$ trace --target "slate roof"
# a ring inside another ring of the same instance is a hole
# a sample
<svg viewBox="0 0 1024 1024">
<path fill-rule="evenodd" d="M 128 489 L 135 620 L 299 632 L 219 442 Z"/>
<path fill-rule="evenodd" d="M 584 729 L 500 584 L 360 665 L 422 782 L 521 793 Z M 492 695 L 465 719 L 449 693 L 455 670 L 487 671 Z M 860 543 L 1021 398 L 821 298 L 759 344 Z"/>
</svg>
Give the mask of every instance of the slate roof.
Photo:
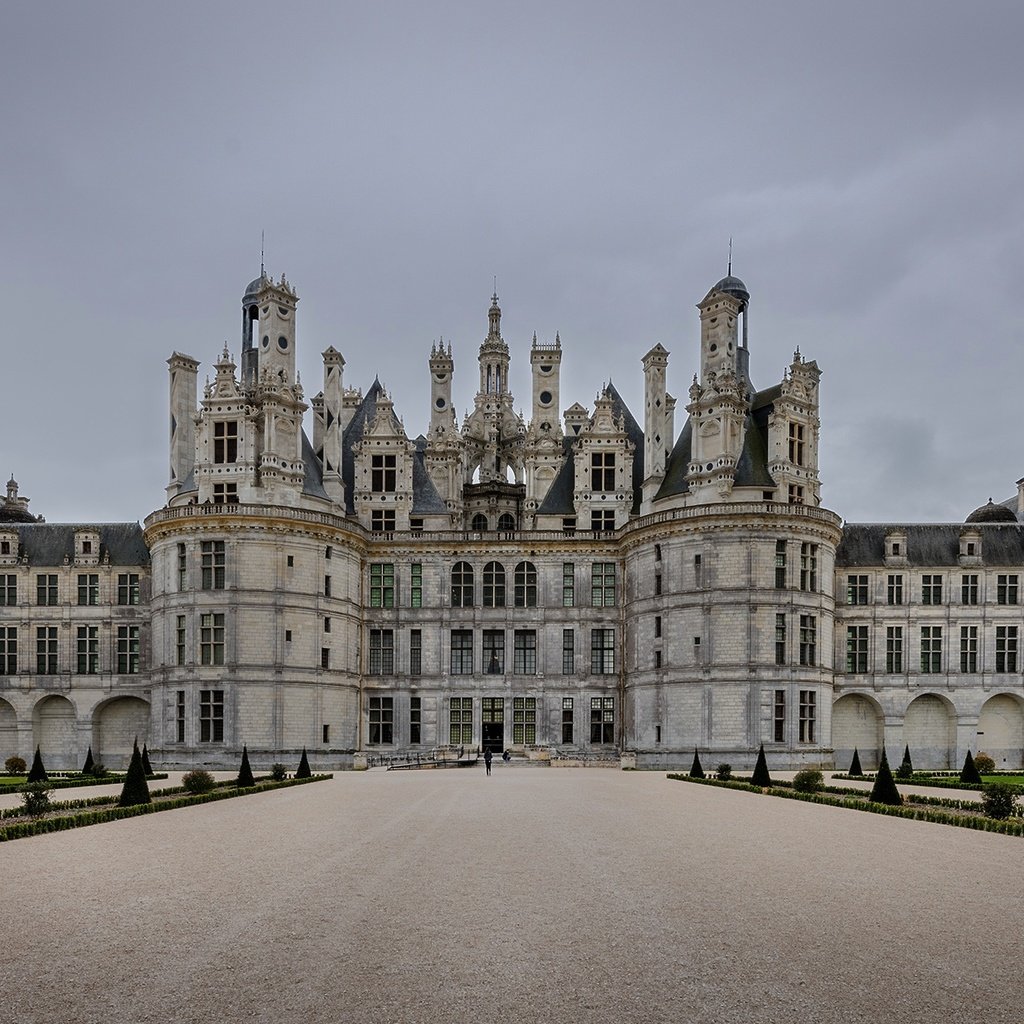
<svg viewBox="0 0 1024 1024">
<path fill-rule="evenodd" d="M 960 537 L 965 528 L 963 524 L 846 524 L 836 555 L 836 567 L 879 566 L 885 564 L 884 553 L 885 535 L 891 532 L 903 532 L 906 537 L 906 561 L 911 566 L 959 566 Z M 998 566 L 1018 566 L 1024 563 L 1024 524 L 977 524 L 968 528 L 980 533 L 982 564 Z"/>
<path fill-rule="evenodd" d="M 34 524 L 17 524 L 14 528 L 19 536 L 19 556 L 26 556 L 31 565 L 50 566 L 63 564 L 66 555 L 71 562 L 75 556 L 75 533 L 80 530 L 98 532 L 100 537 L 99 557 L 102 563 L 108 554 L 110 564 L 120 566 L 145 566 L 150 564 L 149 552 L 144 542 L 142 525 L 135 523 L 77 524 L 38 523 Z"/>
<path fill-rule="evenodd" d="M 577 438 L 566 436 L 563 439 L 563 462 L 544 498 L 538 507 L 538 514 L 567 515 L 576 514 L 573 500 L 575 476 L 573 457 L 573 443 Z"/>
<path fill-rule="evenodd" d="M 428 440 L 421 434 L 415 441 L 416 449 L 413 458 L 413 513 L 423 514 L 430 513 L 448 513 L 447 506 L 436 489 L 427 472 L 425 460 L 425 450 Z"/>
</svg>

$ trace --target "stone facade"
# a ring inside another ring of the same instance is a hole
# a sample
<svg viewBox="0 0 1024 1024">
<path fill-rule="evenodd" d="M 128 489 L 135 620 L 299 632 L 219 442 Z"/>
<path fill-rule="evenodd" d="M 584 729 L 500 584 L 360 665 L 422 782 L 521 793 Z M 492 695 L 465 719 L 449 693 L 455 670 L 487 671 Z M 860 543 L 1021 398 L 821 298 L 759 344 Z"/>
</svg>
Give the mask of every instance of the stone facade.
<svg viewBox="0 0 1024 1024">
<path fill-rule="evenodd" d="M 37 744 L 51 767 L 80 765 L 88 745 L 109 768 L 123 765 L 136 736 L 162 766 L 235 767 L 244 742 L 257 766 L 295 759 L 305 747 L 314 765 L 343 768 L 373 752 L 398 757 L 440 748 L 490 748 L 564 765 L 626 754 L 638 766 L 687 767 L 696 747 L 708 762 L 750 766 L 761 743 L 773 768 L 846 764 L 856 746 L 866 767 L 909 744 L 917 766 L 957 767 L 968 749 L 988 751 L 1004 766 L 1020 766 L 1024 752 L 1024 688 L 1021 671 L 1024 484 L 1012 500 L 979 508 L 964 525 L 848 525 L 821 504 L 818 474 L 820 370 L 797 352 L 778 385 L 760 391 L 751 384 L 747 287 L 730 273 L 699 302 L 700 341 L 682 429 L 675 430 L 675 399 L 667 392 L 670 353 L 659 343 L 644 355 L 643 429 L 610 384 L 589 409 L 576 402 L 559 414 L 563 341 L 531 342 L 531 420 L 515 413 L 497 295 L 490 302 L 473 407 L 459 425 L 453 403 L 456 362 L 451 343 L 434 343 L 427 360 L 428 433 L 411 437 L 379 380 L 363 391 L 344 387 L 344 357 L 332 347 L 323 352 L 324 386 L 308 403 L 295 371 L 297 294 L 288 282 L 261 275 L 244 290 L 239 363 L 225 347 L 199 395 L 197 359 L 177 352 L 170 359 L 170 477 L 165 505 L 138 524 L 52 525 L 34 520 L 12 479 L 0 516 L 0 754 L 29 756 Z"/>
</svg>

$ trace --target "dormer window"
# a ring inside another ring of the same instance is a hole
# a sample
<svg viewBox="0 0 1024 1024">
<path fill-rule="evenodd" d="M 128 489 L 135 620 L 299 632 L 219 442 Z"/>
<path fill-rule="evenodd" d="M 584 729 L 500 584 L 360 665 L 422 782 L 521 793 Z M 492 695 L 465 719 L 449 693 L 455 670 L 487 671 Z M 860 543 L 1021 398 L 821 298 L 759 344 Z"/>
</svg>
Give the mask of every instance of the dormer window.
<svg viewBox="0 0 1024 1024">
<path fill-rule="evenodd" d="M 91 540 L 82 540 L 82 554 L 89 555 L 93 553 Z"/>
<path fill-rule="evenodd" d="M 591 455 L 592 481 L 592 490 L 596 492 L 609 492 L 615 490 L 615 454 L 611 452 L 596 452 Z"/>
<path fill-rule="evenodd" d="M 804 466 L 805 442 L 804 438 L 805 432 L 804 425 L 795 423 L 789 423 L 789 461 L 795 465 L 800 466 Z"/>
<path fill-rule="evenodd" d="M 214 423 L 214 464 L 234 464 L 237 460 L 238 436 L 238 421 L 220 421 Z"/>
<path fill-rule="evenodd" d="M 388 493 L 396 491 L 397 481 L 397 475 L 396 456 L 392 454 L 376 454 L 371 456 L 371 490 L 376 493 Z"/>
<path fill-rule="evenodd" d="M 81 531 L 75 533 L 75 561 L 86 564 L 97 564 L 99 560 L 100 548 L 99 534 L 92 531 Z"/>
</svg>

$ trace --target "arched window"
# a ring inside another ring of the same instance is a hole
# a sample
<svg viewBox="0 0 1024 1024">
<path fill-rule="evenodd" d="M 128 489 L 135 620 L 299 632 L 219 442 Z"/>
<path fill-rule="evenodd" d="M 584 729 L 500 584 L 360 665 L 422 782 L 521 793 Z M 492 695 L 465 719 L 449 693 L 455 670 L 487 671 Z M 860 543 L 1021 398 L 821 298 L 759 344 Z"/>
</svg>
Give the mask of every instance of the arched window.
<svg viewBox="0 0 1024 1024">
<path fill-rule="evenodd" d="M 451 607 L 472 607 L 474 603 L 474 578 L 472 566 L 467 562 L 457 562 L 452 571 L 451 592 Z"/>
<path fill-rule="evenodd" d="M 471 523 L 471 530 L 475 532 L 482 532 L 488 530 L 488 521 L 486 515 L 478 513 L 473 516 Z"/>
<path fill-rule="evenodd" d="M 500 563 L 492 561 L 485 565 L 483 579 L 483 607 L 505 607 L 505 570 Z"/>
<path fill-rule="evenodd" d="M 504 513 L 499 517 L 498 524 L 498 530 L 503 531 L 514 531 L 516 528 L 516 524 L 515 517 L 509 513 Z"/>
<path fill-rule="evenodd" d="M 535 565 L 530 562 L 521 562 L 516 565 L 514 579 L 515 583 L 514 600 L 516 607 L 535 607 L 537 603 L 537 571 Z"/>
</svg>

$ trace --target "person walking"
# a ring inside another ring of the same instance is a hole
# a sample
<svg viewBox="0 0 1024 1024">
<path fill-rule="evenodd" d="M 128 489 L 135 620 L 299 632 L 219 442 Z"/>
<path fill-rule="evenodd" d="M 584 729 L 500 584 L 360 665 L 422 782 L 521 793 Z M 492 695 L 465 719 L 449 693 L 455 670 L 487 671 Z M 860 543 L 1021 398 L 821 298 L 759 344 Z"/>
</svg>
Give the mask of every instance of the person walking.
<svg viewBox="0 0 1024 1024">
<path fill-rule="evenodd" d="M 484 758 L 486 773 L 487 777 L 491 774 L 492 758 L 492 753 L 490 749 L 485 749 Z"/>
</svg>

